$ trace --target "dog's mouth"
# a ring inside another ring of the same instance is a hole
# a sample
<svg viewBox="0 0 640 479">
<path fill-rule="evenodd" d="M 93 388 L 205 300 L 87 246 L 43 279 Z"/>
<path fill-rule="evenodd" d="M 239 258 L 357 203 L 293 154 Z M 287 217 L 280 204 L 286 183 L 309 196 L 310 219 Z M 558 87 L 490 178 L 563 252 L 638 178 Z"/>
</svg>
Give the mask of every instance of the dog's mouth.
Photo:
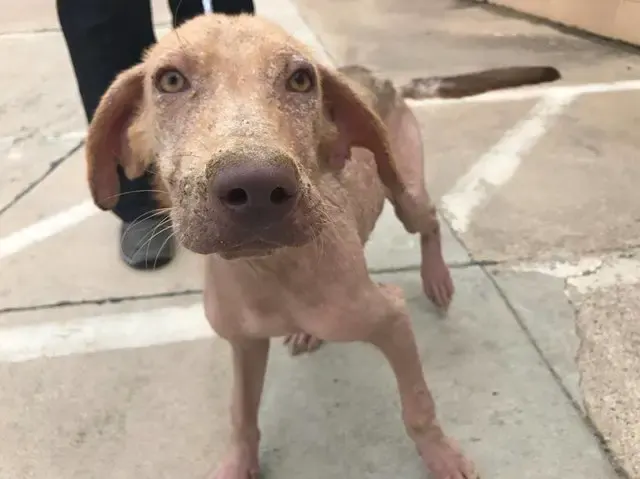
<svg viewBox="0 0 640 479">
<path fill-rule="evenodd" d="M 270 222 L 261 220 L 259 217 L 239 220 L 217 210 L 206 208 L 190 210 L 174 208 L 174 223 L 178 238 L 183 246 L 192 252 L 203 255 L 217 254 L 228 259 L 267 256 L 283 248 L 300 247 L 306 245 L 319 235 L 322 229 L 322 223 L 306 201 L 301 200 L 291 213 L 277 221 Z"/>
<path fill-rule="evenodd" d="M 217 254 L 228 259 L 246 257 L 266 256 L 284 248 L 302 246 L 313 240 L 314 235 L 310 230 L 286 227 L 276 232 L 248 232 L 244 230 L 232 228 L 221 231 L 212 231 L 208 228 L 198 228 L 199 233 L 193 234 L 179 234 L 181 242 L 185 247 L 195 253 L 204 255 Z"/>
<path fill-rule="evenodd" d="M 219 232 L 219 237 L 224 245 L 216 252 L 224 257 L 231 258 L 265 256 L 283 248 L 302 246 L 312 239 L 308 229 L 301 225 L 297 225 L 292 219 L 260 229 L 250 229 L 239 226 L 231 226 Z"/>
</svg>

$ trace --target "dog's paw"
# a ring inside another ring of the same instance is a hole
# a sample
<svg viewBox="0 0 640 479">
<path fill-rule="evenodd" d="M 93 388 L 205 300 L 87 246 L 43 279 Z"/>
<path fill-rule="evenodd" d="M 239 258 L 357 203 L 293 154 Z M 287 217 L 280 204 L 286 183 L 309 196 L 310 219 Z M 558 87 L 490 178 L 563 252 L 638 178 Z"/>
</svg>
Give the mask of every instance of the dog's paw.
<svg viewBox="0 0 640 479">
<path fill-rule="evenodd" d="M 418 444 L 418 449 L 425 465 L 434 479 L 481 479 L 473 463 L 465 457 L 455 445 L 450 440 L 445 437 L 438 439 L 426 439 L 422 442 Z"/>
<path fill-rule="evenodd" d="M 211 479 L 259 479 L 260 473 L 257 455 L 253 456 L 243 451 L 233 451 L 224 459 L 221 465 L 212 476 Z"/>
<path fill-rule="evenodd" d="M 425 295 L 439 308 L 444 311 L 448 309 L 454 294 L 455 290 L 449 269 L 444 260 L 439 242 L 429 240 L 424 238 L 421 245 L 422 251 L 421 276 Z"/>
<path fill-rule="evenodd" d="M 285 338 L 284 343 L 288 348 L 291 355 L 296 356 L 305 353 L 310 353 L 318 349 L 323 343 L 323 341 L 311 335 L 304 333 L 297 333 L 288 336 Z"/>
</svg>

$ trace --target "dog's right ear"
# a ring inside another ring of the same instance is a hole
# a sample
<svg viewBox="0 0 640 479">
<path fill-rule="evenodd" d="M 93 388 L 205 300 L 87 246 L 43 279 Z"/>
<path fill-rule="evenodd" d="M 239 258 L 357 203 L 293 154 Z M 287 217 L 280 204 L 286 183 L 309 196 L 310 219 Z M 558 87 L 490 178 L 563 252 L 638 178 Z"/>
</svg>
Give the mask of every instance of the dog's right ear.
<svg viewBox="0 0 640 479">
<path fill-rule="evenodd" d="M 127 177 L 134 178 L 144 173 L 144 160 L 131 148 L 130 127 L 136 117 L 143 98 L 144 68 L 143 64 L 139 64 L 119 74 L 102 97 L 89 126 L 86 144 L 86 156 L 88 179 L 91 194 L 96 205 L 103 210 L 110 210 L 117 204 L 119 191 L 119 180 L 117 170 L 119 164 L 123 167 Z"/>
</svg>

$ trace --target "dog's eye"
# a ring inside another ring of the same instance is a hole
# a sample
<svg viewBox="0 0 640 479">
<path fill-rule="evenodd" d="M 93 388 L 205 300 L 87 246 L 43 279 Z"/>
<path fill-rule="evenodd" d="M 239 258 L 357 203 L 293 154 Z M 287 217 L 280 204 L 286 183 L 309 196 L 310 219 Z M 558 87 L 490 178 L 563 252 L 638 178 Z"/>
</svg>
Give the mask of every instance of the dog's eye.
<svg viewBox="0 0 640 479">
<path fill-rule="evenodd" d="M 156 86 L 162 93 L 178 93 L 185 90 L 188 86 L 187 80 L 182 73 L 174 69 L 171 69 L 160 72 L 156 79 Z"/>
<path fill-rule="evenodd" d="M 288 78 L 287 83 L 287 88 L 291 91 L 299 93 L 306 93 L 312 90 L 314 86 L 314 79 L 313 75 L 307 68 L 302 68 L 297 70 Z"/>
</svg>

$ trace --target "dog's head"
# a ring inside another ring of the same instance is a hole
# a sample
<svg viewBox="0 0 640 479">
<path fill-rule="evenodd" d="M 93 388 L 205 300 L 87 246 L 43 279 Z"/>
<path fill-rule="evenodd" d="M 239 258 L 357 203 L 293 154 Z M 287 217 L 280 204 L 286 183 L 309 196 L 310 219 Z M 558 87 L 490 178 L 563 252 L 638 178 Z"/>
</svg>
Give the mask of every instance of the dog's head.
<svg viewBox="0 0 640 479">
<path fill-rule="evenodd" d="M 324 171 L 342 168 L 352 146 L 361 146 L 373 151 L 383 180 L 391 189 L 399 187 L 383 123 L 348 83 L 336 72 L 313 61 L 310 51 L 278 26 L 260 18 L 246 15 L 230 16 L 210 14 L 193 19 L 164 37 L 148 51 L 141 63 L 119 74 L 103 97 L 90 126 L 87 141 L 88 176 L 93 199 L 101 209 L 112 209 L 118 198 L 117 164 L 121 165 L 128 177 L 139 177 L 152 162 L 171 200 L 172 219 L 179 239 L 186 248 L 201 254 L 218 253 L 227 257 L 260 255 L 281 247 L 302 245 L 312 240 L 326 222 L 323 199 L 316 185 Z"/>
</svg>

